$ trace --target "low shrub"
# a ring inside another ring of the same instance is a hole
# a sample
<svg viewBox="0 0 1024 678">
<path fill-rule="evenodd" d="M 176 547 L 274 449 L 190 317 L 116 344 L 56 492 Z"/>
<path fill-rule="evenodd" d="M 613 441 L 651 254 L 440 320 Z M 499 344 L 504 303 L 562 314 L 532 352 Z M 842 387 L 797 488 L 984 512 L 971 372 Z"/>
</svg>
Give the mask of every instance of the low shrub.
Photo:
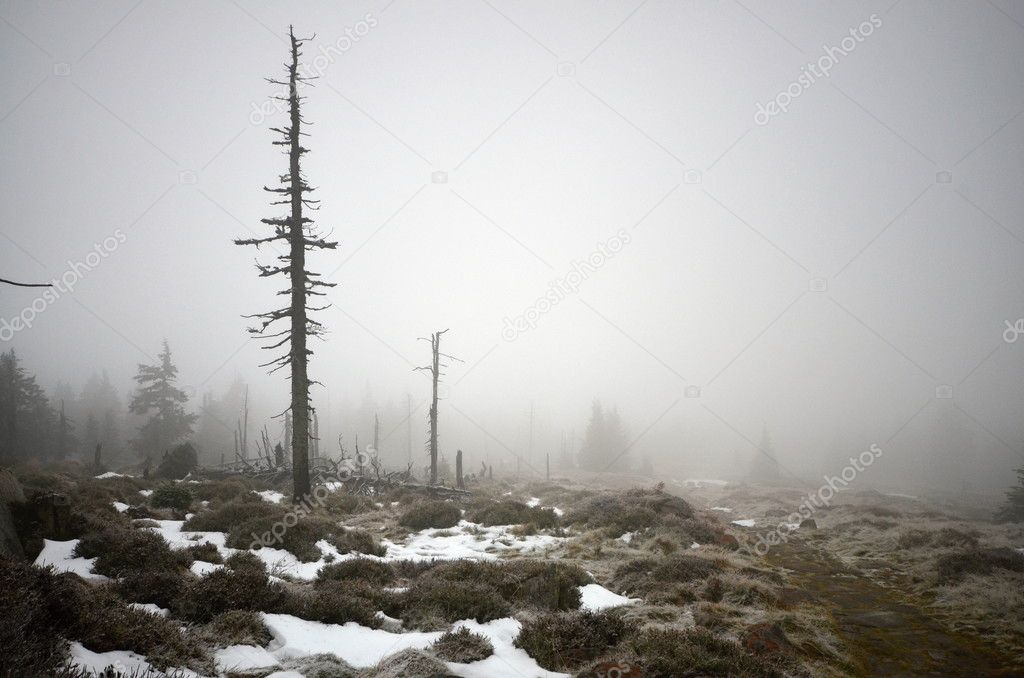
<svg viewBox="0 0 1024 678">
<path fill-rule="evenodd" d="M 723 570 L 722 565 L 712 560 L 686 553 L 679 553 L 660 558 L 642 558 L 633 560 L 622 565 L 615 570 L 614 577 L 617 588 L 633 593 L 647 594 L 662 588 L 667 584 L 684 583 L 705 579 Z"/>
<path fill-rule="evenodd" d="M 61 638 L 73 638 L 94 651 L 129 650 L 145 655 L 156 667 L 187 666 L 209 668 L 206 653 L 194 640 L 185 636 L 175 622 L 129 607 L 109 586 L 94 586 L 69 573 L 54 575 L 52 571 L 0 558 L 0 584 L 4 593 L 0 598 L 0 613 L 7 622 L 0 625 L 0 667 L 14 661 L 21 662 L 11 671 L 2 671 L 2 675 L 54 675 L 56 664 L 63 659 L 65 646 Z"/>
<path fill-rule="evenodd" d="M 372 668 L 364 675 L 368 678 L 435 678 L 449 675 L 446 665 L 431 655 L 421 650 L 411 649 L 406 649 L 383 659 L 378 665 Z"/>
<path fill-rule="evenodd" d="M 316 543 L 321 540 L 328 542 L 342 553 L 356 552 L 382 556 L 386 550 L 378 544 L 372 536 L 364 530 L 342 527 L 334 520 L 320 516 L 300 517 L 293 521 L 269 515 L 250 519 L 236 526 L 227 536 L 226 545 L 233 548 L 247 549 L 264 545 L 287 550 L 303 562 L 315 562 L 324 555 Z"/>
<path fill-rule="evenodd" d="M 438 621 L 450 623 L 465 619 L 474 619 L 481 623 L 509 616 L 511 607 L 495 588 L 485 583 L 477 582 L 435 580 L 421 578 L 413 582 L 402 598 L 401 618 L 409 626 L 429 629 L 437 626 Z"/>
<path fill-rule="evenodd" d="M 184 590 L 188 583 L 187 575 L 181 572 L 169 570 L 138 570 L 129 573 L 119 579 L 115 586 L 118 593 L 127 601 L 139 603 L 153 603 L 164 608 L 170 608 L 174 599 Z"/>
<path fill-rule="evenodd" d="M 328 535 L 335 526 L 333 522 L 323 525 L 320 520 L 298 519 L 289 526 L 285 520 L 286 512 L 268 514 L 247 519 L 233 527 L 227 536 L 226 545 L 231 548 L 244 549 L 258 548 L 263 545 L 287 550 L 304 562 L 317 561 L 322 555 L 320 549 L 316 547 L 316 541 Z"/>
<path fill-rule="evenodd" d="M 234 645 L 244 645 L 265 646 L 270 643 L 273 639 L 260 614 L 251 610 L 231 610 L 217 615 L 200 629 L 200 634 L 214 647 L 228 647 Z"/>
<path fill-rule="evenodd" d="M 186 511 L 190 507 L 193 500 L 193 495 L 189 488 L 180 484 L 172 483 L 165 483 L 158 486 L 150 497 L 150 504 L 155 508 L 169 508 L 181 511 Z"/>
<path fill-rule="evenodd" d="M 589 583 L 593 580 L 584 570 L 574 564 L 528 559 L 492 562 L 461 560 L 436 563 L 420 575 L 417 581 L 424 582 L 438 581 L 479 583 L 495 589 L 508 602 L 523 607 L 530 607 L 556 611 L 578 609 L 580 602 L 579 586 Z"/>
<path fill-rule="evenodd" d="M 358 678 L 362 677 L 362 672 L 332 654 L 317 654 L 298 659 L 287 663 L 287 668 L 297 672 L 306 678 Z"/>
<path fill-rule="evenodd" d="M 273 611 L 295 616 L 307 620 L 333 624 L 342 624 L 353 622 L 372 628 L 378 628 L 381 622 L 376 613 L 381 599 L 385 594 L 374 589 L 367 582 L 351 581 L 347 582 L 330 581 L 322 583 L 314 589 L 300 588 L 289 590 Z"/>
<path fill-rule="evenodd" d="M 940 584 L 954 584 L 959 582 L 969 575 L 989 575 L 997 568 L 1018 572 L 1024 572 L 1024 555 L 1007 547 L 983 549 L 969 549 L 939 556 L 936 563 L 937 576 Z"/>
<path fill-rule="evenodd" d="M 902 513 L 896 510 L 879 506 L 862 506 L 856 508 L 856 512 L 869 514 L 881 518 L 898 518 L 902 517 Z"/>
<path fill-rule="evenodd" d="M 474 510 L 470 514 L 470 520 L 486 526 L 501 525 L 524 525 L 531 524 L 540 529 L 556 527 L 559 519 L 552 509 L 546 509 L 538 507 L 532 507 L 520 502 L 506 500 L 487 504 Z"/>
<path fill-rule="evenodd" d="M 662 629 L 650 628 L 625 643 L 633 654 L 645 678 L 673 678 L 677 676 L 741 676 L 753 678 L 779 678 L 785 674 L 767 660 L 746 653 L 738 643 L 718 637 L 706 629 L 700 627 L 687 630 Z"/>
<path fill-rule="evenodd" d="M 78 557 L 97 558 L 93 568 L 97 573 L 112 577 L 120 577 L 136 572 L 173 571 L 188 563 L 187 556 L 173 552 L 162 536 L 146 529 L 108 528 L 85 536 L 79 541 L 74 553 Z"/>
<path fill-rule="evenodd" d="M 245 479 L 239 477 L 220 480 L 203 482 L 192 486 L 194 495 L 198 500 L 214 502 L 227 502 L 250 494 L 251 486 Z"/>
<path fill-rule="evenodd" d="M 399 520 L 399 524 L 412 530 L 422 530 L 432 528 L 449 528 L 457 525 L 461 518 L 461 510 L 453 503 L 442 501 L 430 501 L 415 505 L 403 513 Z"/>
<path fill-rule="evenodd" d="M 755 606 L 760 608 L 775 607 L 780 604 L 780 596 L 776 589 L 766 583 L 750 578 L 734 574 L 729 574 L 721 578 L 724 585 L 723 595 L 720 601 L 735 606 Z M 715 574 L 708 581 L 717 577 Z"/>
<path fill-rule="evenodd" d="M 0 619 L 6 620 L 0 626 L 0 675 L 7 676 L 30 675 L 51 675 L 61 666 L 67 655 L 67 642 L 54 629 L 55 622 L 52 603 L 52 572 L 10 559 L 0 557 L 0 589 L 4 592 L 0 599 Z"/>
<path fill-rule="evenodd" d="M 232 500 L 208 510 L 201 511 L 187 520 L 181 528 L 186 531 L 214 531 L 228 533 L 246 521 L 256 518 L 272 517 L 282 521 L 287 511 L 284 507 L 266 502 L 254 495 L 243 494 Z"/>
<path fill-rule="evenodd" d="M 626 633 L 626 625 L 620 618 L 608 613 L 578 612 L 544 614 L 524 622 L 520 632 L 514 642 L 515 646 L 524 649 L 543 668 L 554 671 L 573 670 L 585 662 L 593 660 L 621 641 Z"/>
<path fill-rule="evenodd" d="M 368 512 L 376 509 L 373 500 L 368 497 L 350 494 L 342 490 L 338 490 L 327 495 L 323 502 L 323 508 L 330 513 L 342 515 L 348 515 Z"/>
<path fill-rule="evenodd" d="M 203 542 L 188 547 L 185 551 L 190 555 L 192 559 L 217 564 L 223 563 L 223 558 L 217 546 L 209 542 Z"/>
<path fill-rule="evenodd" d="M 463 626 L 456 630 L 451 630 L 443 634 L 432 646 L 434 653 L 440 658 L 448 662 L 469 663 L 485 659 L 493 654 L 494 650 L 493 645 L 487 637 L 472 632 Z"/>
<path fill-rule="evenodd" d="M 976 548 L 979 543 L 977 534 L 968 533 L 949 527 L 945 527 L 934 533 L 931 540 L 933 546 L 941 548 L 957 547 L 966 548 Z"/>
<path fill-rule="evenodd" d="M 370 533 L 363 529 L 341 527 L 328 541 L 342 554 L 353 552 L 371 555 L 382 556 L 386 554 L 387 549 L 378 543 Z"/>
<path fill-rule="evenodd" d="M 180 594 L 173 599 L 170 609 L 179 617 L 191 621 L 204 623 L 223 613 L 234 610 L 261 611 L 276 610 L 284 598 L 284 591 L 282 586 L 269 580 L 265 568 L 257 567 L 250 559 L 238 559 L 229 557 L 226 567 L 215 570 L 204 576 L 190 580 Z"/>
<path fill-rule="evenodd" d="M 614 494 L 602 494 L 587 500 L 578 508 L 571 511 L 566 517 L 566 522 L 570 524 L 583 524 L 590 528 L 604 528 L 609 536 L 618 536 L 622 534 L 652 527 L 659 523 L 673 519 L 686 520 L 694 518 L 694 510 L 684 499 L 666 493 L 660 489 L 649 490 L 636 488 L 628 491 Z"/>
<path fill-rule="evenodd" d="M 927 546 L 931 543 L 932 534 L 925 530 L 911 529 L 900 533 L 897 539 L 897 544 L 900 549 L 910 549 L 919 548 Z"/>
<path fill-rule="evenodd" d="M 185 636 L 176 622 L 147 612 L 129 607 L 108 587 L 93 587 L 83 583 L 76 593 L 70 597 L 77 614 L 74 625 L 67 630 L 68 636 L 78 639 L 87 647 L 96 652 L 105 652 L 115 650 L 130 650 L 146 656 L 150 662 L 158 668 L 185 666 L 191 663 L 207 660 L 205 652 L 195 639 Z"/>
<path fill-rule="evenodd" d="M 341 581 L 362 580 L 380 586 L 386 586 L 393 583 L 396 578 L 395 570 L 389 563 L 365 558 L 354 558 L 329 564 L 320 569 L 315 585 L 319 586 L 328 581 Z"/>
<path fill-rule="evenodd" d="M 230 555 L 225 561 L 226 566 L 230 569 L 236 571 L 249 571 L 260 574 L 267 575 L 268 573 L 266 564 L 256 555 L 247 551 L 240 551 Z"/>
</svg>

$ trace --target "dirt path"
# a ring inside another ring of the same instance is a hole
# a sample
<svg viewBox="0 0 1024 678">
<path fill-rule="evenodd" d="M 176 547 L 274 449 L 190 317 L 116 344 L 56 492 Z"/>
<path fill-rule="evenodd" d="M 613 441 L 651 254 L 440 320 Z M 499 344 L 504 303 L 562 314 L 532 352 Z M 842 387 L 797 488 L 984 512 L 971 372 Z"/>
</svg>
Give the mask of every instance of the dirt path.
<svg viewBox="0 0 1024 678">
<path fill-rule="evenodd" d="M 771 564 L 784 567 L 792 572 L 795 596 L 810 596 L 829 611 L 835 620 L 837 629 L 859 667 L 858 676 L 1023 676 L 1024 672 L 1010 664 L 1008 659 L 999 657 L 991 647 L 979 640 L 948 629 L 893 590 L 881 586 L 810 545 L 798 540 L 784 545 L 773 547 L 766 558 Z"/>
</svg>

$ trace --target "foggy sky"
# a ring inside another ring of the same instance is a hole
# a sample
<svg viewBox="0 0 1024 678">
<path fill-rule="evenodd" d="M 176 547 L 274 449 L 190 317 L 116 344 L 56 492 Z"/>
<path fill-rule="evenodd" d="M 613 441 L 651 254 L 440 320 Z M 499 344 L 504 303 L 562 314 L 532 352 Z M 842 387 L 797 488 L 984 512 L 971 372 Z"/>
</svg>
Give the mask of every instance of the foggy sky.
<svg viewBox="0 0 1024 678">
<path fill-rule="evenodd" d="M 249 381 L 265 415 L 287 404 L 284 375 L 267 376 L 257 365 L 270 357 L 245 335 L 245 315 L 271 309 L 279 282 L 256 279 L 251 248 L 235 247 L 230 239 L 267 231 L 258 219 L 278 215 L 262 190 L 287 169 L 269 128 L 286 122 L 271 104 L 291 22 L 300 36 L 316 34 L 303 59 L 322 78 L 306 91 L 306 174 L 323 203 L 316 222 L 342 244 L 311 262 L 330 282 L 327 342 L 313 345 L 314 398 L 328 431 L 366 430 L 370 424 L 326 416 L 327 403 L 427 399 L 430 383 L 412 367 L 428 364 L 429 346 L 416 338 L 450 327 L 441 349 L 465 360 L 451 366 L 441 415 L 442 449 L 506 458 L 526 452 L 531 402 L 535 413 L 535 453 L 556 452 L 562 433 L 582 436 L 592 397 L 619 408 L 629 426 L 635 456 L 650 454 L 664 477 L 742 476 L 767 425 L 785 472 L 811 484 L 840 469 L 842 457 L 878 444 L 886 453 L 862 482 L 880 487 L 1003 487 L 1024 454 L 1024 343 L 1003 340 L 1007 325 L 1024 316 L 1024 5 L 1007 2 L 701 2 L 383 1 L 373 2 L 30 2 L 0 1 L 0 146 L 5 168 L 0 188 L 0 276 L 29 282 L 58 278 L 119 230 L 125 240 L 7 342 L 47 389 L 106 368 L 125 396 L 138 362 L 151 362 L 166 337 L 190 392 L 221 391 L 238 375 Z M 809 80 L 807 70 L 866 22 L 873 28 L 823 76 Z M 930 457 L 949 458 L 938 421 L 966 432 L 970 452 L 944 466 Z M 0 288 L 0 319 L 18 317 L 39 291 Z M 513 339 L 502 329 L 547 296 L 550 307 Z M 754 114 L 790 87 L 800 94 L 764 124 Z M 422 408 L 413 425 L 426 438 Z"/>
</svg>

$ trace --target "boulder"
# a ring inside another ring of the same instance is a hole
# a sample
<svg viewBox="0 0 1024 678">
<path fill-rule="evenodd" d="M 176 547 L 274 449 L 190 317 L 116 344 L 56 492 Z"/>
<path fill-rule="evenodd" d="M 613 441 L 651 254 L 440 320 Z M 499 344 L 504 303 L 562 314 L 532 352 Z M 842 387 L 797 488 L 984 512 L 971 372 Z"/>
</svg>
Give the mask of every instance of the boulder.
<svg viewBox="0 0 1024 678">
<path fill-rule="evenodd" d="M 772 654 L 791 651 L 793 646 L 780 626 L 774 623 L 762 622 L 749 627 L 743 637 L 743 644 L 747 651 L 756 654 Z"/>
</svg>

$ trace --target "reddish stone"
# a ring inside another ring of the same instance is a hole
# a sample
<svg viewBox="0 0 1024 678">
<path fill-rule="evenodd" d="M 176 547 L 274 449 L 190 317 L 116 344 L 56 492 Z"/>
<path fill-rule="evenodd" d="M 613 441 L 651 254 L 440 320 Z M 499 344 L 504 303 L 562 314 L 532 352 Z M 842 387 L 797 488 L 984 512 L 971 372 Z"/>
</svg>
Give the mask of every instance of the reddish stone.
<svg viewBox="0 0 1024 678">
<path fill-rule="evenodd" d="M 743 644 L 747 651 L 757 654 L 770 654 L 789 651 L 793 647 L 781 628 L 778 624 L 762 622 L 748 628 L 743 639 Z"/>
</svg>

